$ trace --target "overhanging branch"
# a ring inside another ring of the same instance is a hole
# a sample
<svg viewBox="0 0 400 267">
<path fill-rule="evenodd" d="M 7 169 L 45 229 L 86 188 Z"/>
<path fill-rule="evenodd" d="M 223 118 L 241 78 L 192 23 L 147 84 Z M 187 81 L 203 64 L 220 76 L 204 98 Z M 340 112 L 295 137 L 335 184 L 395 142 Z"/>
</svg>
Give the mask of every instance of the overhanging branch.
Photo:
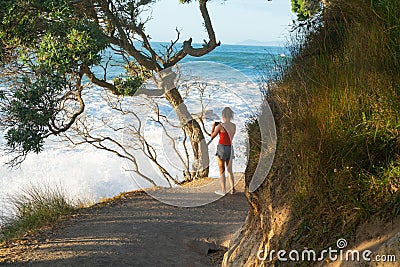
<svg viewBox="0 0 400 267">
<path fill-rule="evenodd" d="M 50 131 L 45 137 L 47 137 L 51 135 L 57 135 L 61 133 L 65 132 L 70 129 L 75 122 L 78 117 L 83 113 L 85 108 L 85 104 L 82 98 L 82 96 L 83 86 L 81 85 L 82 73 L 79 73 L 79 77 L 77 79 L 77 84 L 76 82 L 77 90 L 75 94 L 76 99 L 79 104 L 79 109 L 75 112 L 72 115 L 67 124 L 63 125 L 62 127 L 58 127 L 54 119 L 50 122 L 48 126 Z M 64 96 L 67 100 L 68 98 L 68 94 L 72 93 L 70 92 Z"/>
<path fill-rule="evenodd" d="M 216 47 L 221 45 L 221 43 L 216 41 L 215 31 L 214 30 L 212 24 L 207 7 L 208 0 L 199 0 L 199 7 L 208 36 L 209 40 L 204 43 L 203 47 L 199 48 L 194 48 L 192 45 L 192 38 L 189 39 L 183 42 L 183 46 L 181 50 L 175 54 L 176 55 L 169 60 L 165 65 L 164 63 L 164 67 L 169 67 L 174 65 L 177 63 L 187 55 L 190 55 L 196 57 L 200 57 L 210 52 L 216 48 Z"/>
</svg>

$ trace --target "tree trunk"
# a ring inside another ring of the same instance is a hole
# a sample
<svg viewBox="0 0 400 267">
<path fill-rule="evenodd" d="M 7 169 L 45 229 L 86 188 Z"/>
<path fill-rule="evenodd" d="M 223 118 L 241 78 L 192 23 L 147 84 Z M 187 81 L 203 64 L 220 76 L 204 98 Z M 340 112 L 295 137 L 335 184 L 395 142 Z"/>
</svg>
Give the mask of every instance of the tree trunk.
<svg viewBox="0 0 400 267">
<path fill-rule="evenodd" d="M 286 249 L 287 252 L 294 248 L 301 252 L 303 248 L 296 244 L 291 243 L 293 236 L 298 226 L 296 217 L 292 215 L 292 208 L 289 204 L 291 200 L 290 179 L 290 167 L 282 164 L 275 164 L 276 168 L 256 191 L 252 193 L 249 192 L 249 181 L 252 177 L 253 173 L 246 173 L 246 184 L 245 193 L 250 206 L 250 210 L 248 215 L 244 224 L 231 241 L 227 252 L 224 256 L 222 267 L 250 266 L 271 267 L 278 265 L 281 266 L 299 266 L 289 261 L 288 263 L 282 262 L 276 263 L 277 258 L 276 254 L 279 249 Z M 271 250 L 275 250 L 275 254 L 270 254 Z M 282 153 L 282 158 L 277 160 L 281 160 L 285 157 Z M 271 255 L 274 257 L 271 261 Z"/>
<path fill-rule="evenodd" d="M 163 71 L 160 75 L 162 80 L 159 84 L 165 93 L 165 96 L 174 109 L 185 132 L 189 136 L 194 155 L 193 172 L 189 170 L 185 174 L 185 179 L 189 180 L 199 178 L 207 177 L 209 173 L 209 163 L 208 148 L 200 125 L 192 116 L 188 110 L 175 84 L 176 76 L 178 75 L 169 69 Z"/>
<path fill-rule="evenodd" d="M 264 242 L 265 236 L 265 232 L 270 232 L 269 224 L 267 224 L 267 228 L 263 228 L 260 214 L 254 215 L 250 213 L 247 217 L 245 223 L 240 230 L 236 233 L 234 237 L 230 242 L 229 249 L 227 253 L 225 253 L 222 264 L 223 267 L 234 267 L 238 266 L 251 267 L 255 266 L 260 267 L 264 267 L 268 266 L 272 267 L 275 266 L 266 261 L 262 261 L 258 259 L 258 254 L 260 250 L 265 250 L 267 242 Z"/>
</svg>

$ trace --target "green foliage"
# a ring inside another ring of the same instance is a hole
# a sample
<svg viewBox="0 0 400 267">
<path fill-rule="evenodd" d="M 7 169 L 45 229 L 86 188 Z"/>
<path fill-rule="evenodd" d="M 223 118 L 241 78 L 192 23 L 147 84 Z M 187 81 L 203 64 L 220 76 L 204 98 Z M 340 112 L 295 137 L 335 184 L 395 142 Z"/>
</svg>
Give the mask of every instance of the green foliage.
<svg viewBox="0 0 400 267">
<path fill-rule="evenodd" d="M 60 74 L 67 73 L 76 70 L 81 64 L 85 64 L 89 66 L 100 62 L 101 58 L 98 52 L 103 50 L 107 45 L 107 39 L 98 32 L 96 30 L 92 25 L 76 24 L 78 25 L 71 25 L 69 32 L 62 29 L 66 25 L 57 25 L 49 32 L 45 34 L 36 51 L 37 63 L 43 65 L 48 68 L 61 72 Z"/>
<path fill-rule="evenodd" d="M 364 0 L 348 1 L 332 1 L 330 6 L 325 11 L 320 21 L 303 36 L 304 43 L 296 43 L 297 48 L 294 52 L 292 65 L 283 75 L 279 86 L 271 91 L 271 99 L 279 112 L 276 118 L 280 140 L 276 155 L 277 164 L 290 166 L 290 189 L 295 212 L 294 216 L 299 219 L 299 235 L 296 240 L 301 243 L 307 237 L 307 245 L 322 247 L 336 240 L 339 235 L 344 236 L 353 233 L 354 227 L 374 214 L 391 217 L 399 213 L 400 175 L 399 169 L 400 155 L 400 63 L 399 58 L 400 30 L 400 4 L 398 0 L 371 1 Z"/>
<path fill-rule="evenodd" d="M 14 46 L 21 46 L 32 47 L 37 41 L 41 37 L 41 33 L 46 32 L 47 29 L 52 27 L 53 24 L 60 24 L 70 19 L 73 11 L 68 1 L 60 1 L 20 0 L 13 1 L 11 0 L 2 0 L 0 3 L 2 7 L 2 11 L 0 13 L 1 24 L 0 25 L 0 38 L 9 45 Z"/>
<path fill-rule="evenodd" d="M 128 96 L 134 96 L 136 92 L 143 84 L 147 80 L 152 77 L 152 73 L 144 67 L 139 65 L 135 61 L 131 61 L 126 65 L 124 67 L 125 71 L 125 75 L 114 78 L 113 82 L 116 88 L 116 92 L 112 92 L 117 95 Z"/>
<path fill-rule="evenodd" d="M 7 130 L 6 137 L 9 152 L 16 153 L 20 159 L 11 163 L 18 163 L 30 152 L 39 152 L 43 149 L 44 139 L 51 133 L 64 111 L 62 103 L 65 94 L 76 95 L 80 88 L 81 75 L 79 70 L 82 65 L 91 66 L 100 63 L 101 59 L 100 52 L 108 46 L 108 40 L 99 28 L 91 21 L 76 15 L 69 1 L 42 1 L 38 0 L 30 1 L 17 0 L 19 1 L 2 1 L 2 10 L 0 14 L 0 58 L 5 68 L 9 73 L 12 68 L 16 68 L 13 74 L 5 76 L 1 81 L 8 85 L 7 93 L 3 92 L 0 100 L 0 104 L 3 121 L 2 125 Z"/>
<path fill-rule="evenodd" d="M 30 188 L 24 190 L 19 194 L 16 195 L 11 198 L 12 208 L 17 213 L 11 218 L 6 218 L 6 222 L 0 229 L 0 243 L 7 240 L 21 237 L 25 234 L 34 232 L 42 227 L 55 222 L 65 215 L 70 214 L 77 208 L 69 202 L 62 191 L 59 189 L 52 189 L 44 187 L 31 186 Z"/>
<path fill-rule="evenodd" d="M 292 6 L 292 11 L 297 14 L 298 19 L 302 21 L 310 18 L 321 10 L 321 4 L 322 6 L 321 0 L 291 0 Z"/>
<path fill-rule="evenodd" d="M 129 76 L 125 78 L 119 77 L 118 77 L 113 80 L 115 85 L 117 89 L 117 93 L 118 95 L 127 96 L 131 96 L 135 95 L 136 92 L 144 82 L 144 81 L 143 77 L 139 76 Z"/>
<path fill-rule="evenodd" d="M 40 75 L 37 80 L 32 80 L 28 77 L 23 77 L 21 82 L 15 90 L 7 108 L 3 110 L 4 116 L 8 118 L 9 122 L 13 121 L 5 136 L 7 144 L 11 150 L 22 150 L 28 152 L 40 152 L 43 146 L 44 138 L 49 131 L 48 126 L 49 122 L 54 119 L 58 110 L 58 105 L 60 101 L 57 97 L 57 93 L 63 90 L 66 82 L 62 77 L 49 73 L 50 75 Z"/>
</svg>

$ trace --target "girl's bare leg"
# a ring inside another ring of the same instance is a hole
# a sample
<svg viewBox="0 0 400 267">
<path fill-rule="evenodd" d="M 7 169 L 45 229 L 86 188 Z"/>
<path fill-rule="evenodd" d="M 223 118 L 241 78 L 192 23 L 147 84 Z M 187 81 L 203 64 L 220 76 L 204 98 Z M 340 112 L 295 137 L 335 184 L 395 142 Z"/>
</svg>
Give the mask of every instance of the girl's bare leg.
<svg viewBox="0 0 400 267">
<path fill-rule="evenodd" d="M 217 158 L 218 165 L 220 172 L 220 178 L 221 188 L 223 193 L 226 193 L 226 183 L 225 170 L 224 161 L 222 161 L 218 156 Z"/>
<path fill-rule="evenodd" d="M 228 178 L 230 185 L 230 192 L 234 193 L 233 192 L 235 191 L 234 186 L 234 179 L 233 170 L 232 166 L 233 162 L 234 161 L 230 160 L 226 162 L 226 165 L 228 173 Z"/>
</svg>

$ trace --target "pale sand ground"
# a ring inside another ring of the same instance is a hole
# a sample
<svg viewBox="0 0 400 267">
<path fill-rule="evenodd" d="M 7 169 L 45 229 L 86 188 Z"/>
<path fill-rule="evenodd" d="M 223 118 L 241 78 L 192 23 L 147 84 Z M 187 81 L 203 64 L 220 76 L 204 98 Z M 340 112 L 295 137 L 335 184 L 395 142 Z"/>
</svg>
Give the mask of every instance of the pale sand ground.
<svg viewBox="0 0 400 267">
<path fill-rule="evenodd" d="M 16 242 L 0 249 L 0 265 L 15 266 L 215 266 L 219 264 L 225 248 L 228 244 L 231 237 L 243 224 L 248 211 L 248 205 L 243 192 L 243 178 L 238 185 L 239 192 L 234 195 L 228 195 L 210 204 L 194 208 L 187 208 L 168 205 L 158 201 L 141 191 L 126 194 L 121 198 L 103 203 L 80 211 L 78 216 L 66 220 L 54 229 L 46 231 L 34 239 L 30 239 L 23 242 Z M 192 198 L 193 194 L 186 194 L 180 190 L 179 198 Z M 196 198 L 202 199 L 202 188 L 197 186 Z M 208 188 L 204 195 L 210 194 Z"/>
</svg>

